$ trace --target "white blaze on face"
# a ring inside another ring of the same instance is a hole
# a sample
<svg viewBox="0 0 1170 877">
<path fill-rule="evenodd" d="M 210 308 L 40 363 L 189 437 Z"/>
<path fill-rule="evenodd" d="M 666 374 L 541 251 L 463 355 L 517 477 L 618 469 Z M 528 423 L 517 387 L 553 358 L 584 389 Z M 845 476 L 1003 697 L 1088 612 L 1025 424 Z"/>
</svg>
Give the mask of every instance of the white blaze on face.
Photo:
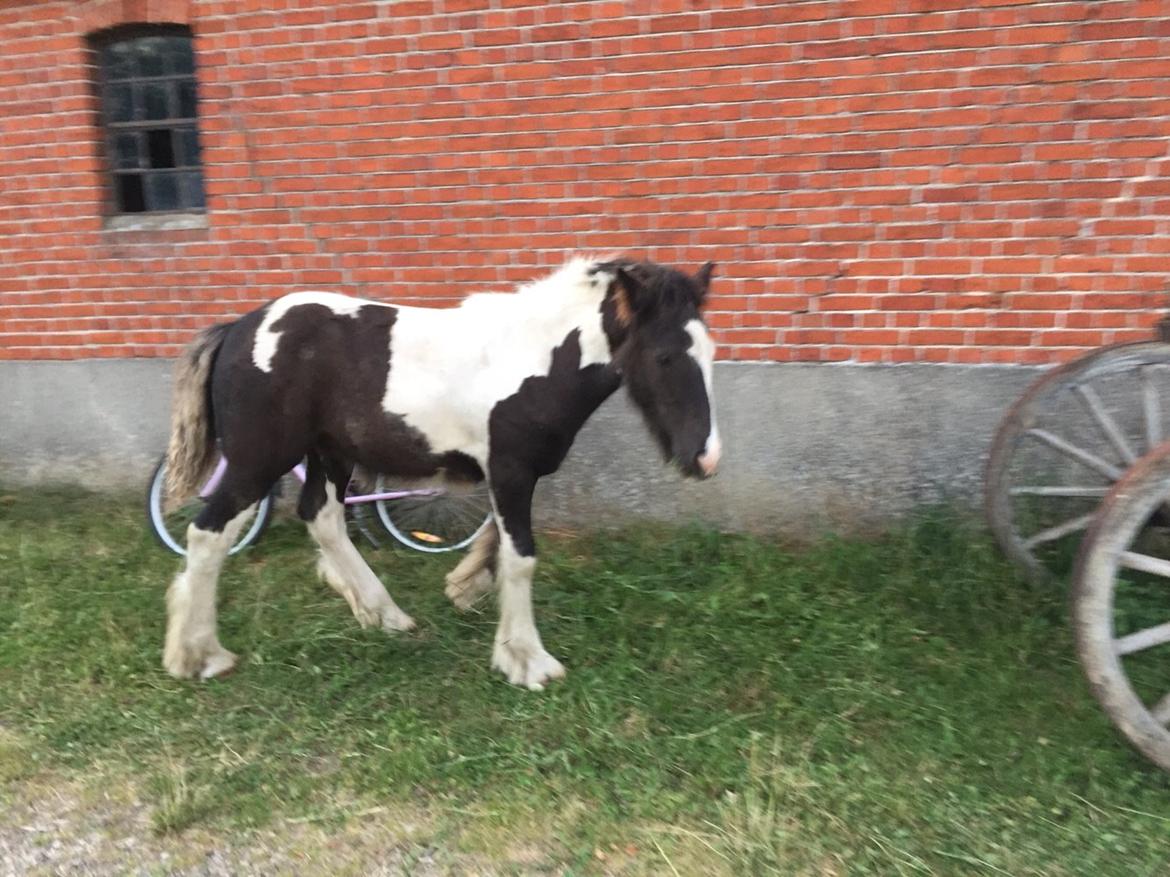
<svg viewBox="0 0 1170 877">
<path fill-rule="evenodd" d="M 379 303 L 330 292 L 306 291 L 289 294 L 273 302 L 266 312 L 264 318 L 255 335 L 253 353 L 253 361 L 261 371 L 270 372 L 272 368 L 272 361 L 276 353 L 282 332 L 273 330 L 273 326 L 293 308 L 303 305 L 317 304 L 327 307 L 336 315 L 355 316 L 363 306 L 381 304 Z"/>
<path fill-rule="evenodd" d="M 718 467 L 722 448 L 717 423 L 713 387 L 713 366 L 716 347 L 702 321 L 694 318 L 686 324 L 685 329 L 692 338 L 692 343 L 688 352 L 697 363 L 703 376 L 707 396 L 710 418 L 710 432 L 703 451 L 697 460 L 705 475 L 714 474 Z"/>
</svg>

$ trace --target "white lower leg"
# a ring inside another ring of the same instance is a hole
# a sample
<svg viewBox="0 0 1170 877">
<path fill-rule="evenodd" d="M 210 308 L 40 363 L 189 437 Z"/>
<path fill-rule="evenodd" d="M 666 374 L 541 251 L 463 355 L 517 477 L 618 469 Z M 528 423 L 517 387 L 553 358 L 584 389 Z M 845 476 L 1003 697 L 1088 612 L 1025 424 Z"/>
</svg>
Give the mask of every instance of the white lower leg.
<svg viewBox="0 0 1170 877">
<path fill-rule="evenodd" d="M 536 562 L 534 557 L 525 557 L 518 554 L 504 532 L 501 536 L 497 576 L 499 588 L 500 618 L 493 649 L 492 667 L 506 674 L 510 683 L 540 691 L 547 682 L 564 677 L 564 666 L 545 650 L 535 625 L 531 600 L 531 585 Z"/>
<path fill-rule="evenodd" d="M 379 626 L 388 631 L 407 631 L 415 628 L 415 622 L 397 606 L 377 577 L 363 559 L 349 538 L 344 519 L 344 506 L 339 502 L 333 485 L 326 483 L 326 502 L 308 527 L 321 552 L 318 564 L 318 574 L 345 598 L 356 618 L 363 627 Z"/>
<path fill-rule="evenodd" d="M 164 651 L 164 666 L 171 675 L 181 678 L 199 676 L 205 679 L 224 674 L 234 667 L 236 656 L 222 647 L 218 639 L 216 611 L 217 583 L 223 560 L 255 507 L 246 510 L 231 520 L 221 532 L 204 531 L 191 524 L 187 532 L 187 555 L 184 569 L 176 576 L 167 593 L 168 622 Z"/>
<path fill-rule="evenodd" d="M 466 610 L 493 589 L 495 581 L 489 566 L 496 554 L 499 539 L 496 524 L 491 521 L 477 537 L 468 551 L 454 570 L 447 574 L 445 594 L 459 609 Z"/>
</svg>

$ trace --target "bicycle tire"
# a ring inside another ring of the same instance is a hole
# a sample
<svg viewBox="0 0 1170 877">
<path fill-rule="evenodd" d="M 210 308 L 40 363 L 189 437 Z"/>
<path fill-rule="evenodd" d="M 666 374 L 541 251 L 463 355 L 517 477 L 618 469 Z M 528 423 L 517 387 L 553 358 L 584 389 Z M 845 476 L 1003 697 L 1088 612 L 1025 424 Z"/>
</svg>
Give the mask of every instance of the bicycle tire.
<svg viewBox="0 0 1170 877">
<path fill-rule="evenodd" d="M 375 509 L 384 527 L 398 542 L 411 549 L 426 553 L 444 553 L 463 549 L 470 545 L 492 520 L 490 493 L 485 482 L 481 482 L 465 495 L 456 495 L 442 491 L 433 495 L 374 501 Z M 376 488 L 377 493 L 388 492 L 383 479 L 378 478 Z"/>
<path fill-rule="evenodd" d="M 164 514 L 163 507 L 165 483 L 166 460 L 164 456 L 153 470 L 146 492 L 146 516 L 148 524 L 157 541 L 175 554 L 186 557 L 186 550 L 182 539 L 185 535 L 186 526 L 202 506 L 203 500 L 196 496 L 172 512 Z M 229 554 L 234 554 L 257 541 L 263 534 L 270 522 L 273 508 L 272 498 L 269 494 L 257 504 L 255 516 L 229 550 Z"/>
</svg>

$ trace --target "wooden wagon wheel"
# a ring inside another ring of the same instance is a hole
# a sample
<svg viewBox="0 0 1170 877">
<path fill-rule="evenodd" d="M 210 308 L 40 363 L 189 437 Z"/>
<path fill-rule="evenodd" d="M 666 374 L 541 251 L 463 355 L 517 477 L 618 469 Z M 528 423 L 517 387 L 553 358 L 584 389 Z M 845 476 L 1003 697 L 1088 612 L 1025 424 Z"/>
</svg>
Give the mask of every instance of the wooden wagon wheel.
<svg viewBox="0 0 1170 877">
<path fill-rule="evenodd" d="M 1044 578 L 1059 549 L 1071 537 L 1084 531 L 1092 520 L 1097 504 L 1143 452 L 1156 446 L 1169 433 L 1163 416 L 1170 403 L 1163 395 L 1170 391 L 1170 343 L 1161 340 L 1107 346 L 1045 374 L 1036 381 L 1008 411 L 993 441 L 986 474 L 985 508 L 990 526 L 1004 552 L 1034 579 Z"/>
<path fill-rule="evenodd" d="M 1079 657 L 1094 694 L 1119 729 L 1135 747 L 1165 770 L 1170 770 L 1170 622 L 1170 547 L 1165 540 L 1151 539 L 1147 523 L 1170 500 L 1170 441 L 1138 461 L 1104 498 L 1081 546 L 1074 575 L 1073 610 Z"/>
</svg>

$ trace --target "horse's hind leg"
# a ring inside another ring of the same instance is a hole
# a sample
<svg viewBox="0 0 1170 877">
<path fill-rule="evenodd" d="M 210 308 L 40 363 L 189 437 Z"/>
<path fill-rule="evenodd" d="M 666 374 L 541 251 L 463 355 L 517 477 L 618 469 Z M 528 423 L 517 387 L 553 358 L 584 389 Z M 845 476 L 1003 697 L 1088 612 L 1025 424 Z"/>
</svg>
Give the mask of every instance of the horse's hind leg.
<svg viewBox="0 0 1170 877">
<path fill-rule="evenodd" d="M 350 468 L 333 459 L 326 459 L 315 452 L 308 456 L 306 482 L 299 501 L 298 511 L 320 549 L 318 572 L 325 581 L 345 598 L 362 627 L 378 626 L 388 631 L 407 631 L 414 628 L 416 622 L 399 608 L 349 539 L 341 500 L 350 474 Z"/>
<path fill-rule="evenodd" d="M 493 519 L 476 538 L 467 553 L 460 562 L 446 577 L 445 594 L 458 609 L 467 610 L 482 597 L 494 589 L 496 560 L 499 542 L 498 527 Z"/>
<path fill-rule="evenodd" d="M 224 674 L 234 667 L 236 656 L 221 646 L 217 636 L 216 602 L 217 582 L 224 559 L 249 517 L 249 512 L 271 485 L 264 488 L 245 489 L 231 477 L 231 473 L 187 530 L 187 554 L 185 566 L 175 578 L 167 593 L 168 620 L 163 663 L 170 674 L 178 678 L 200 677 L 205 679 Z"/>
</svg>

